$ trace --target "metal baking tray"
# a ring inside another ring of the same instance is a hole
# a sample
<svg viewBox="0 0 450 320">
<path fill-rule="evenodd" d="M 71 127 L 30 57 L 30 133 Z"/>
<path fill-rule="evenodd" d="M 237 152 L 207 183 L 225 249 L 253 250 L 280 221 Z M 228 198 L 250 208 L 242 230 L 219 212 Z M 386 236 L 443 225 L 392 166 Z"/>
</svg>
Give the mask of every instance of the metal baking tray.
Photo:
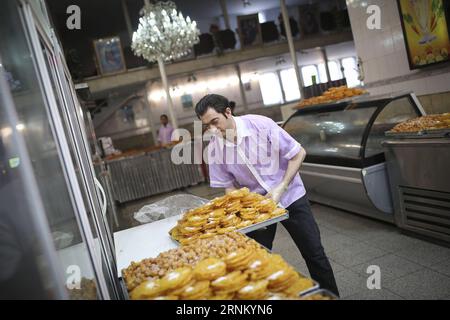
<svg viewBox="0 0 450 320">
<path fill-rule="evenodd" d="M 257 223 L 241 229 L 237 229 L 236 231 L 245 234 L 268 226 L 285 220 L 289 218 L 289 214 L 287 211 L 285 214 L 266 220 L 262 222 Z"/>
<path fill-rule="evenodd" d="M 254 224 L 244 228 L 240 229 L 233 230 L 233 231 L 238 232 L 245 234 L 268 226 L 285 220 L 289 218 L 289 214 L 287 211 L 285 214 L 269 219 L 259 223 Z M 170 236 L 173 241 L 178 245 L 180 245 L 180 243 L 176 240 Z"/>
<path fill-rule="evenodd" d="M 329 291 L 325 289 L 321 289 L 313 291 L 312 291 L 305 295 L 301 296 L 301 298 L 307 298 L 317 294 L 319 294 L 326 297 L 330 298 L 330 300 L 337 300 L 339 299 L 336 295 Z"/>
</svg>

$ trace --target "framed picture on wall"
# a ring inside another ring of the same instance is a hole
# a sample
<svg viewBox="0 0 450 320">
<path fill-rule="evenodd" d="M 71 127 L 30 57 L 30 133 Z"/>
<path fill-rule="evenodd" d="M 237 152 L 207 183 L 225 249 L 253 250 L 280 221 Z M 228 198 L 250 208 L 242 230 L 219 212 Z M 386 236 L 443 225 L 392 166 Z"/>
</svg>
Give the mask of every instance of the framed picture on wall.
<svg viewBox="0 0 450 320">
<path fill-rule="evenodd" d="M 181 101 L 183 108 L 192 108 L 193 106 L 193 99 L 191 94 L 185 94 L 181 96 Z"/>
<path fill-rule="evenodd" d="M 123 52 L 121 44 L 119 37 L 109 37 L 111 38 L 106 38 L 94 40 L 93 43 L 97 60 L 97 65 L 99 69 L 99 73 L 103 75 L 117 73 L 121 72 L 126 71 L 126 69 Z"/>
<path fill-rule="evenodd" d="M 397 0 L 402 24 L 404 39 L 409 61 L 410 69 L 416 69 L 440 63 L 450 62 L 450 58 L 449 54 L 450 50 L 450 26 L 449 5 L 443 0 Z"/>
<path fill-rule="evenodd" d="M 250 46 L 262 44 L 262 38 L 261 29 L 259 21 L 258 14 L 253 14 L 249 15 L 237 16 L 239 38 L 240 37 L 241 48 L 249 47 Z"/>
</svg>

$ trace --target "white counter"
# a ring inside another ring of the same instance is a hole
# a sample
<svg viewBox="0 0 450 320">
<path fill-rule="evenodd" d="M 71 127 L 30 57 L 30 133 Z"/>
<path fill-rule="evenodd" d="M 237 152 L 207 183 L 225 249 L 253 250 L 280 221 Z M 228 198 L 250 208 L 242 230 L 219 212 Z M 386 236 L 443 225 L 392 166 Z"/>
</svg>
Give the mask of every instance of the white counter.
<svg viewBox="0 0 450 320">
<path fill-rule="evenodd" d="M 177 243 L 171 239 L 168 232 L 173 228 L 181 217 L 181 215 L 176 215 L 176 216 L 124 230 L 114 233 L 114 238 L 115 244 L 118 276 L 121 277 L 121 273 L 122 269 L 127 268 L 131 263 L 133 261 L 137 262 L 146 258 L 156 257 L 160 253 L 178 247 Z"/>
</svg>

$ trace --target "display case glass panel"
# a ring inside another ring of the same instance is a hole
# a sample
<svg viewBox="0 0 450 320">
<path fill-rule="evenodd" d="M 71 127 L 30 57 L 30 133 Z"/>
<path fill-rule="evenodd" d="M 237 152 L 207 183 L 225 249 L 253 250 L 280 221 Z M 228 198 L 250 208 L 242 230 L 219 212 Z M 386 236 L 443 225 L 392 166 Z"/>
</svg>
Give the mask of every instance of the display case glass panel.
<svg viewBox="0 0 450 320">
<path fill-rule="evenodd" d="M 20 14 L 17 5 L 17 1 L 6 1 L 3 5 L 0 15 L 0 32 L 3 36 L 0 52 L 3 66 L 10 75 L 9 83 L 14 105 L 15 111 L 20 121 L 21 134 L 25 142 L 28 157 L 32 165 L 33 172 L 44 208 L 53 245 L 58 252 L 60 271 L 59 277 L 66 285 L 66 293 L 71 299 L 86 298 L 95 299 L 99 296 L 97 288 L 95 267 L 76 212 L 73 191 L 68 183 L 68 173 L 61 155 L 60 142 L 55 124 L 55 117 L 59 117 L 49 109 L 49 98 L 45 93 L 35 54 L 30 50 L 32 38 L 25 28 L 26 17 Z M 2 136 L 3 144 L 9 144 L 8 138 Z M 45 90 L 56 90 L 56 84 L 52 82 L 52 87 Z M 56 100 L 59 107 L 62 102 L 57 95 Z M 66 249 L 77 246 L 75 251 Z M 75 157 L 74 151 L 71 157 Z"/>
</svg>

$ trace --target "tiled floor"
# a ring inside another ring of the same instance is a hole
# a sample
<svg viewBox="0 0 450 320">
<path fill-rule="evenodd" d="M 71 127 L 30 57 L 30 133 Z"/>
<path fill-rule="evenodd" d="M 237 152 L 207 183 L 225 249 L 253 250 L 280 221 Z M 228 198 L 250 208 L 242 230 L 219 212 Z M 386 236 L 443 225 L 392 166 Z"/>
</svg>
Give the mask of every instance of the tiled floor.
<svg viewBox="0 0 450 320">
<path fill-rule="evenodd" d="M 402 234 L 393 226 L 356 215 L 313 203 L 312 209 L 321 232 L 322 242 L 333 268 L 342 299 L 450 299 L 450 249 Z M 144 205 L 160 200 L 170 195 L 182 193 L 189 193 L 202 197 L 210 199 L 223 194 L 223 190 L 209 188 L 206 183 L 183 190 L 150 198 L 132 203 L 120 208 L 121 216 L 121 228 L 128 228 L 139 223 L 133 222 L 132 214 Z M 280 254 L 299 271 L 307 275 L 309 274 L 306 265 L 299 252 L 286 230 L 280 225 L 277 230 L 273 251 Z M 368 290 L 367 285 L 369 275 L 367 271 L 369 266 L 379 266 L 381 274 L 381 289 Z"/>
</svg>

